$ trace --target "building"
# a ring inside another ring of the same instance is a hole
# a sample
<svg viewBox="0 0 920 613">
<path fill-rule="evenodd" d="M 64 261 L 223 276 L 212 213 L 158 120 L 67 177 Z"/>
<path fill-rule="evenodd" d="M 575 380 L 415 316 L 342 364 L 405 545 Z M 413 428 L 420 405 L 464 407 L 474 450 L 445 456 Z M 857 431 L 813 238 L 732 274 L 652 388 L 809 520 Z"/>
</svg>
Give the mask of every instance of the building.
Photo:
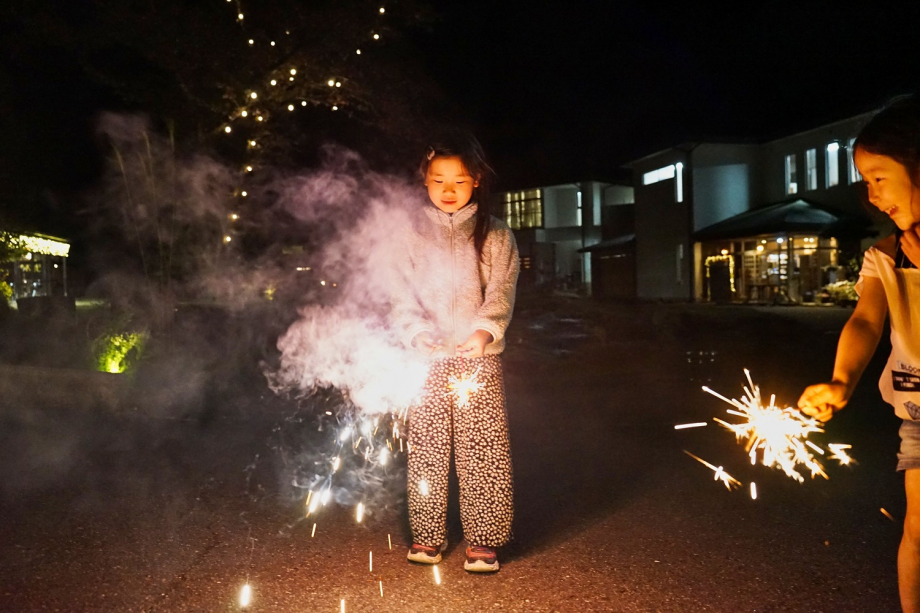
<svg viewBox="0 0 920 613">
<path fill-rule="evenodd" d="M 635 226 L 636 298 L 645 299 L 751 302 L 777 301 L 806 302 L 825 284 L 837 279 L 841 250 L 858 252 L 870 221 L 852 184 L 861 180 L 852 162 L 852 144 L 859 130 L 872 114 L 865 114 L 765 143 L 688 143 L 655 153 L 630 163 L 635 195 Z"/>
<path fill-rule="evenodd" d="M 27 234 L 0 232 L 0 238 L 8 247 L 23 255 L 15 260 L 0 264 L 0 274 L 9 288 L 12 300 L 20 304 L 35 298 L 68 297 L 67 276 L 67 261 L 70 251 L 70 245 L 66 240 L 40 234 Z"/>
<path fill-rule="evenodd" d="M 505 220 L 514 232 L 521 257 L 521 274 L 519 283 L 524 286 L 550 286 L 590 291 L 592 270 L 590 254 L 580 251 L 602 241 L 611 224 L 629 217 L 615 212 L 630 209 L 633 202 L 633 189 L 631 185 L 594 181 L 578 182 L 497 193 L 494 203 L 494 214 Z"/>
</svg>

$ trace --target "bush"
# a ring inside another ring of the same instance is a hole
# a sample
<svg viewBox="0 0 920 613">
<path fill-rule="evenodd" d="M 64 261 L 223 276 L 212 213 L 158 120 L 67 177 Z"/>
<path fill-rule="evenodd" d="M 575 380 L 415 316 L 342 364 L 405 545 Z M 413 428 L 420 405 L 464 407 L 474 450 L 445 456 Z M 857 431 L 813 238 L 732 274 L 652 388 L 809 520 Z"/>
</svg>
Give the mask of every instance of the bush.
<svg viewBox="0 0 920 613">
<path fill-rule="evenodd" d="M 847 280 L 833 283 L 824 286 L 824 292 L 833 304 L 846 305 L 851 305 L 856 303 L 859 297 L 855 289 L 856 281 L 845 281 Z"/>
</svg>

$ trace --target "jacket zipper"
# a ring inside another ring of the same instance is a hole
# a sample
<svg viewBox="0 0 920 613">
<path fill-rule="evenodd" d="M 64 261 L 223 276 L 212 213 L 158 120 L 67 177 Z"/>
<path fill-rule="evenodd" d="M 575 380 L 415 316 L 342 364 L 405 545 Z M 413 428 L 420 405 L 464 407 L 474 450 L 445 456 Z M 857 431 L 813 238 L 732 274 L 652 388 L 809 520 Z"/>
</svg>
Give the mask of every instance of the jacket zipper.
<svg viewBox="0 0 920 613">
<path fill-rule="evenodd" d="M 449 227 L 449 244 L 451 252 L 451 335 L 451 339 L 456 347 L 456 339 L 454 337 L 456 330 L 455 311 L 456 295 L 455 268 L 454 232 L 453 215 L 448 215 L 450 224 Z"/>
</svg>

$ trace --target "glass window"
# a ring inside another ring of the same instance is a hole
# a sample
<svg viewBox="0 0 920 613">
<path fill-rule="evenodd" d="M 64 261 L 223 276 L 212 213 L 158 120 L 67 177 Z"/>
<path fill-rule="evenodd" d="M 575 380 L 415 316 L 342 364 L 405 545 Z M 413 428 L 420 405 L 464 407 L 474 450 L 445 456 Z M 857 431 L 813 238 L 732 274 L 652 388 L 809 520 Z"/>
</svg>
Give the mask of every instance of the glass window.
<svg viewBox="0 0 920 613">
<path fill-rule="evenodd" d="M 543 227 L 542 190 L 537 189 L 514 192 L 505 192 L 502 198 L 506 223 L 513 229 Z"/>
<path fill-rule="evenodd" d="M 806 172 L 807 190 L 817 190 L 817 174 L 816 153 L 816 149 L 810 149 L 806 151 Z"/>
<path fill-rule="evenodd" d="M 861 182 L 862 178 L 858 170 L 855 165 L 854 158 L 854 150 L 855 138 L 849 138 L 847 149 L 848 171 L 848 183 L 851 184 Z"/>
<path fill-rule="evenodd" d="M 826 187 L 830 188 L 839 184 L 839 144 L 836 142 L 831 142 L 826 147 Z"/>
<path fill-rule="evenodd" d="M 785 178 L 786 194 L 793 194 L 797 193 L 796 160 L 795 154 L 790 154 L 785 156 Z"/>
<path fill-rule="evenodd" d="M 643 185 L 650 185 L 661 181 L 675 178 L 675 165 L 670 165 L 643 174 Z"/>
</svg>

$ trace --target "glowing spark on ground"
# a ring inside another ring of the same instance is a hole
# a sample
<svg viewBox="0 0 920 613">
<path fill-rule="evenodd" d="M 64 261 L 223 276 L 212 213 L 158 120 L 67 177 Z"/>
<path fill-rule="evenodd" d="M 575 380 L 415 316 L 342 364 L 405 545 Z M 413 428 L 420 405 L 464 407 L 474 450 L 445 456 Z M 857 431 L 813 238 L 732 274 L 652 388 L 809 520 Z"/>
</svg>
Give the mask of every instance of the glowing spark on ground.
<svg viewBox="0 0 920 613">
<path fill-rule="evenodd" d="M 392 550 L 392 547 L 391 536 L 392 535 L 388 534 L 388 541 L 389 549 Z"/>
<path fill-rule="evenodd" d="M 817 474 L 827 479 L 827 474 L 810 449 L 823 456 L 824 450 L 807 439 L 810 434 L 824 432 L 819 421 L 805 415 L 795 408 L 776 406 L 775 394 L 771 396 L 769 405 L 764 405 L 759 387 L 753 384 L 749 371 L 745 369 L 748 385 L 743 388 L 745 393 L 741 400 L 727 398 L 704 386 L 703 390 L 732 406 L 726 413 L 745 420 L 739 423 L 730 423 L 718 418 L 713 420 L 735 434 L 737 442 L 744 440 L 746 450 L 753 464 L 759 461 L 765 466 L 781 469 L 787 476 L 803 483 L 805 478 L 799 471 L 803 467 L 808 469 L 813 479 Z"/>
<path fill-rule="evenodd" d="M 241 589 L 239 598 L 240 608 L 246 608 L 250 605 L 252 593 L 250 585 L 247 582 Z"/>
<path fill-rule="evenodd" d="M 741 482 L 735 479 L 723 470 L 723 467 L 717 467 L 709 463 L 695 455 L 685 450 L 683 451 L 685 453 L 707 467 L 714 471 L 714 480 L 721 481 L 730 491 L 733 487 L 737 487 L 741 486 Z"/>
<path fill-rule="evenodd" d="M 754 500 L 758 499 L 757 498 L 757 490 L 755 482 L 751 482 L 750 486 L 750 490 L 751 498 Z"/>
<path fill-rule="evenodd" d="M 674 428 L 676 430 L 692 428 L 700 427 L 704 427 L 708 425 L 707 422 L 696 422 L 692 423 L 675 425 Z"/>
<path fill-rule="evenodd" d="M 895 521 L 895 519 L 886 509 L 882 508 L 880 510 L 882 514 L 884 514 L 886 517 L 892 521 Z"/>
<path fill-rule="evenodd" d="M 380 596 L 383 597 L 383 591 L 382 580 L 379 581 Z"/>
<path fill-rule="evenodd" d="M 467 407 L 471 396 L 481 390 L 485 385 L 477 379 L 482 367 L 478 367 L 473 373 L 468 376 L 464 375 L 460 377 L 450 376 L 447 388 L 454 397 L 458 407 L 463 408 Z"/>
<path fill-rule="evenodd" d="M 373 572 L 373 556 L 372 552 L 373 551 L 369 552 L 369 572 Z"/>
<path fill-rule="evenodd" d="M 428 496 L 429 492 L 429 488 L 428 484 L 426 480 L 421 479 L 418 484 L 419 491 L 422 496 Z"/>
<path fill-rule="evenodd" d="M 440 585 L 441 583 L 440 573 L 439 572 L 438 565 L 434 565 L 432 566 L 433 570 L 434 578 L 436 585 Z"/>
<path fill-rule="evenodd" d="M 311 537 L 312 539 L 315 535 L 317 524 L 315 523 L 314 522 L 311 533 Z"/>
<path fill-rule="evenodd" d="M 364 504 L 362 503 L 358 503 L 356 513 L 356 519 L 357 523 L 361 523 L 363 519 L 364 513 Z"/>
<path fill-rule="evenodd" d="M 345 613 L 346 609 L 345 608 L 345 600 L 343 599 L 341 599 L 341 603 L 340 610 L 341 613 Z"/>
</svg>

